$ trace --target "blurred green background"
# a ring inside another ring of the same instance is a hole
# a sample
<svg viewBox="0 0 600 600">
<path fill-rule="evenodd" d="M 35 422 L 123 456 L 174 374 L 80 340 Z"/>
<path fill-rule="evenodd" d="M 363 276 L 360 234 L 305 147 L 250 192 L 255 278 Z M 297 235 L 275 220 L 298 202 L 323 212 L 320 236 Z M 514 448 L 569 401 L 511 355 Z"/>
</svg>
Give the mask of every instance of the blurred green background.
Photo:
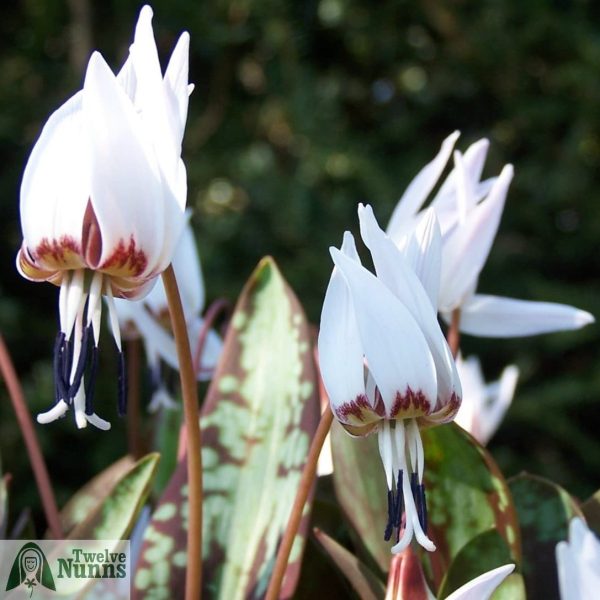
<svg viewBox="0 0 600 600">
<path fill-rule="evenodd" d="M 189 176 L 189 201 L 200 248 L 209 301 L 223 295 L 234 300 L 258 259 L 272 253 L 316 324 L 331 267 L 327 247 L 340 242 L 344 229 L 357 230 L 356 203 L 371 202 L 383 226 L 409 180 L 436 152 L 442 139 L 454 129 L 461 129 L 460 150 L 484 135 L 493 143 L 484 175 L 497 174 L 504 163 L 513 162 L 516 172 L 499 233 L 480 282 L 480 292 L 573 304 L 600 316 L 600 180 L 600 5 L 591 1 L 452 0 L 392 1 L 318 0 L 278 2 L 274 0 L 154 0 L 155 34 L 164 65 L 181 30 L 191 31 L 191 80 L 195 85 L 183 148 Z M 116 71 L 126 57 L 140 1 L 25 0 L 3 4 L 0 10 L 0 227 L 0 329 L 11 349 L 34 414 L 52 401 L 51 354 L 57 322 L 57 288 L 20 279 L 13 260 L 21 241 L 18 214 L 19 184 L 26 159 L 48 115 L 81 86 L 90 49 L 98 48 Z M 463 354 L 479 354 L 488 378 L 496 378 L 507 363 L 516 363 L 522 371 L 515 402 L 490 448 L 507 476 L 525 469 L 554 479 L 581 498 L 600 488 L 600 417 L 596 408 L 600 389 L 600 334 L 596 325 L 581 331 L 514 340 L 463 339 Z M 78 432 L 70 418 L 38 429 L 60 503 L 96 472 L 127 451 L 125 425 L 116 418 L 115 359 L 109 334 L 104 335 L 97 410 L 114 423 L 109 435 L 94 429 Z M 30 505 L 39 519 L 39 505 L 20 436 L 4 387 L 0 391 L 0 451 L 4 471 L 12 473 L 12 514 Z"/>
</svg>

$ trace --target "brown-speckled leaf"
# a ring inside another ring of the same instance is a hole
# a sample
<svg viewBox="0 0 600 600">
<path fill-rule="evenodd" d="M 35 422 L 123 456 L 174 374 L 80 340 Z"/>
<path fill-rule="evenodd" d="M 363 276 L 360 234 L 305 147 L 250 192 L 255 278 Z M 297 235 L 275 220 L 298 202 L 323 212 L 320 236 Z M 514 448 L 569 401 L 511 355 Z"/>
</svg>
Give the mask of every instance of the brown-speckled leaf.
<svg viewBox="0 0 600 600">
<path fill-rule="evenodd" d="M 338 422 L 334 421 L 331 431 L 331 438 L 334 469 L 333 478 L 336 495 L 346 517 L 358 535 L 357 536 L 375 560 L 383 572 L 388 572 L 391 556 L 390 549 L 392 544 L 383 540 L 384 529 L 387 521 L 387 510 L 386 481 L 379 454 L 376 434 L 363 438 L 353 438 L 347 434 Z"/>
<path fill-rule="evenodd" d="M 355 556 L 350 552 L 325 533 L 318 529 L 314 529 L 314 535 L 318 541 L 340 570 L 345 576 L 352 587 L 362 600 L 372 600 L 383 599 L 385 596 L 385 586 L 383 582 Z"/>
<path fill-rule="evenodd" d="M 491 455 L 471 436 L 456 424 L 448 424 L 425 430 L 422 434 L 425 451 L 425 474 L 429 520 L 429 535 L 436 545 L 438 551 L 427 554 L 435 587 L 439 588 L 445 573 L 456 556 L 469 541 L 492 528 L 496 529 L 506 544 L 513 562 L 520 564 L 520 535 L 515 508 L 506 482 Z"/>
<path fill-rule="evenodd" d="M 555 557 L 555 548 L 557 543 L 568 538 L 568 523 L 574 516 L 584 516 L 574 499 L 561 487 L 548 480 L 528 474 L 522 474 L 509 480 L 509 484 L 517 511 L 522 534 L 523 556 L 522 568 L 528 597 L 549 600 L 559 599 L 558 578 Z"/>
<path fill-rule="evenodd" d="M 204 485 L 203 524 L 204 560 L 204 597 L 228 600 L 260 598 L 265 593 L 280 538 L 287 523 L 308 450 L 319 416 L 315 367 L 313 362 L 308 325 L 301 307 L 272 260 L 268 257 L 260 263 L 245 287 L 236 307 L 224 344 L 222 357 L 205 402 L 202 418 Z M 186 564 L 185 548 L 187 497 L 185 466 L 183 461 L 167 487 L 147 531 L 135 583 L 137 597 L 143 598 L 161 594 L 165 597 L 181 598 Z M 308 523 L 308 506 L 306 516 L 293 548 L 282 594 L 284 598 L 291 596 L 297 580 Z"/>
<path fill-rule="evenodd" d="M 124 474 L 117 480 L 109 494 L 90 512 L 87 517 L 72 529 L 67 537 L 69 539 L 111 539 L 115 540 L 127 538 L 148 495 L 160 456 L 155 452 L 140 459 Z"/>
<path fill-rule="evenodd" d="M 99 506 L 108 496 L 119 479 L 129 471 L 135 463 L 134 459 L 130 456 L 125 456 L 104 470 L 92 479 L 74 494 L 60 512 L 60 519 L 63 532 L 67 535 L 75 526 L 87 518 L 93 510 Z"/>
</svg>

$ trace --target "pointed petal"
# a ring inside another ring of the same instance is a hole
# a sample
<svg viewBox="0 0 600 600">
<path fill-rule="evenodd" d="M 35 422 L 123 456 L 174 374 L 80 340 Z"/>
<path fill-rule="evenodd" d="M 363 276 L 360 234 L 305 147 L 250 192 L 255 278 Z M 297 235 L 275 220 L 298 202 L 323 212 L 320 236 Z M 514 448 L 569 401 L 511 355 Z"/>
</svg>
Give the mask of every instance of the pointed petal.
<svg viewBox="0 0 600 600">
<path fill-rule="evenodd" d="M 421 282 L 430 300 L 433 307 L 437 307 L 440 281 L 442 239 L 435 211 L 428 208 L 421 217 L 415 230 L 410 237 L 404 253 L 413 270 Z"/>
<path fill-rule="evenodd" d="M 141 277 L 153 271 L 162 250 L 165 206 L 169 199 L 165 197 L 157 164 L 141 122 L 132 105 L 101 56 L 95 52 L 90 60 L 84 86 L 83 108 L 92 140 L 92 202 L 94 214 L 101 232 L 102 248 L 99 264 L 101 268 L 111 274 L 134 277 Z"/>
<path fill-rule="evenodd" d="M 577 329 L 594 322 L 594 317 L 589 313 L 571 306 L 555 303 L 529 301 L 486 295 L 473 295 L 463 306 L 461 310 L 460 330 L 465 333 L 478 336 L 502 338 L 507 337 L 519 337 L 552 332 Z M 448 321 L 451 315 L 444 313 L 444 318 Z"/>
<path fill-rule="evenodd" d="M 135 68 L 137 85 L 136 94 L 136 103 L 141 111 L 141 117 L 151 137 L 163 173 L 172 188 L 177 178 L 181 148 L 182 129 L 179 120 L 178 107 L 172 106 L 167 97 L 166 87 L 163 81 L 161 69 L 152 27 L 152 9 L 147 5 L 141 9 L 136 27 L 134 41 L 130 49 L 130 54 Z"/>
<path fill-rule="evenodd" d="M 434 159 L 424 167 L 421 170 L 411 182 L 396 206 L 388 224 L 387 231 L 390 236 L 395 237 L 404 229 L 405 225 L 420 209 L 438 180 L 450 157 L 453 148 L 460 133 L 455 131 L 443 141 L 440 150 Z"/>
<path fill-rule="evenodd" d="M 355 312 L 347 284 L 339 270 L 334 268 L 326 293 L 322 309 L 318 340 L 319 362 L 323 382 L 330 400 L 332 411 L 341 422 L 348 425 L 361 426 L 380 419 L 382 415 L 377 415 L 369 402 L 365 392 L 364 365 L 364 353 L 357 326 Z"/>
<path fill-rule="evenodd" d="M 177 140 L 180 146 L 187 118 L 189 93 L 188 88 L 188 66 L 189 46 L 190 38 L 189 33 L 185 32 L 181 35 L 171 56 L 164 78 L 166 89 L 167 98 L 172 112 L 177 114 L 179 127 Z"/>
<path fill-rule="evenodd" d="M 26 166 L 21 187 L 20 202 L 21 222 L 25 243 L 38 269 L 51 270 L 58 268 L 76 268 L 84 265 L 81 255 L 82 224 L 87 203 L 91 192 L 88 153 L 88 141 L 82 116 L 82 93 L 77 93 L 51 115 L 33 149 Z"/>
<path fill-rule="evenodd" d="M 484 445 L 487 444 L 499 427 L 512 402 L 514 395 L 519 375 L 519 371 L 517 367 L 513 365 L 509 365 L 503 371 L 499 381 L 489 384 L 486 388 L 487 402 L 485 406 L 480 427 L 480 435 L 475 437 Z"/>
<path fill-rule="evenodd" d="M 406 392 L 411 391 L 416 395 L 422 394 L 427 405 L 419 414 L 426 413 L 434 406 L 437 393 L 435 365 L 424 336 L 415 320 L 405 306 L 391 293 L 389 289 L 370 273 L 337 249 L 331 248 L 331 252 L 334 262 L 345 278 L 352 300 L 356 323 L 369 370 L 376 382 L 384 403 L 387 417 L 394 418 L 398 413 L 402 401 L 406 400 L 410 402 L 415 400 Z M 413 402 L 413 407 L 407 407 L 409 414 L 412 408 L 417 408 Z"/>
<path fill-rule="evenodd" d="M 466 293 L 476 280 L 487 259 L 500 222 L 506 196 L 513 174 L 512 165 L 506 165 L 487 198 L 470 211 L 464 224 L 452 230 L 443 241 L 442 266 L 440 289 L 440 309 L 447 311 L 454 309 L 462 302 Z"/>
<path fill-rule="evenodd" d="M 393 293 L 409 311 L 418 324 L 426 339 L 436 365 L 438 388 L 438 404 L 436 412 L 445 404 L 461 396 L 460 382 L 452 356 L 437 319 L 437 314 L 423 286 L 403 255 L 379 227 L 370 206 L 358 207 L 362 239 L 370 250 L 378 277 Z"/>
<path fill-rule="evenodd" d="M 495 590 L 509 574 L 513 572 L 515 564 L 508 564 L 486 572 L 463 586 L 448 596 L 446 600 L 488 600 Z"/>
</svg>

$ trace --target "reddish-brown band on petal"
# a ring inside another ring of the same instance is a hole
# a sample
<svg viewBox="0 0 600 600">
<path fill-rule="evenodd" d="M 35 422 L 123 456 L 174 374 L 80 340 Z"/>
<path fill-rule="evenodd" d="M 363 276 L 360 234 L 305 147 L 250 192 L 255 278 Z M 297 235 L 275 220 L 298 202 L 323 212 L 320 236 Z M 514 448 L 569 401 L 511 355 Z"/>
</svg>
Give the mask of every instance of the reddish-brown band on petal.
<svg viewBox="0 0 600 600">
<path fill-rule="evenodd" d="M 361 427 L 365 425 L 379 421 L 385 416 L 383 404 L 378 402 L 374 408 L 370 403 L 366 395 L 360 394 L 352 401 L 331 407 L 337 419 L 345 426 Z"/>
<path fill-rule="evenodd" d="M 62 272 L 55 269 L 46 269 L 39 266 L 32 258 L 24 242 L 17 256 L 17 266 L 18 270 L 22 276 L 31 281 L 38 282 L 48 281 L 57 285 L 60 285 L 62 278 Z"/>
<path fill-rule="evenodd" d="M 99 266 L 99 270 L 111 276 L 122 277 L 126 278 L 130 277 L 135 278 L 140 276 L 146 269 L 148 262 L 145 252 L 137 247 L 133 234 L 128 241 L 121 239 L 116 247 L 106 260 Z"/>
<path fill-rule="evenodd" d="M 461 405 L 461 398 L 455 393 L 452 394 L 446 403 L 438 410 L 428 415 L 424 415 L 419 421 L 419 426 L 430 426 L 442 424 L 450 422 L 454 419 Z"/>
<path fill-rule="evenodd" d="M 413 418 L 430 415 L 431 410 L 431 403 L 421 390 L 413 391 L 408 385 L 404 393 L 398 391 L 397 393 L 388 418 L 395 419 Z"/>
<path fill-rule="evenodd" d="M 35 248 L 24 247 L 27 258 L 31 265 L 38 270 L 47 271 L 60 271 L 83 268 L 86 266 L 78 242 L 71 236 L 64 235 L 59 238 L 50 239 L 44 237 Z"/>
</svg>

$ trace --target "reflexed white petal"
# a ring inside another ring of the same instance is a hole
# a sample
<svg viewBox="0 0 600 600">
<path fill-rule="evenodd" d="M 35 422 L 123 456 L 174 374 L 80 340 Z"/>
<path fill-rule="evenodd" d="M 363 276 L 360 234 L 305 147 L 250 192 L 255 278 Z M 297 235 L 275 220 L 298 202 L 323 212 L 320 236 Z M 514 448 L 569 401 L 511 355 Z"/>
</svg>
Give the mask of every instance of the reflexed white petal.
<svg viewBox="0 0 600 600">
<path fill-rule="evenodd" d="M 189 93 L 190 94 L 188 83 L 188 66 L 189 46 L 190 38 L 189 33 L 185 32 L 181 35 L 172 54 L 166 70 L 164 79 L 166 86 L 166 90 L 167 98 L 170 104 L 171 111 L 176 113 L 178 117 L 179 133 L 178 141 L 180 146 L 187 118 Z"/>
<path fill-rule="evenodd" d="M 433 402 L 437 395 L 437 380 L 434 362 L 426 340 L 417 323 L 405 306 L 394 296 L 390 290 L 369 272 L 337 249 L 331 248 L 331 252 L 334 262 L 343 274 L 351 294 L 356 322 L 369 369 L 373 376 L 381 393 L 388 416 L 395 403 L 397 393 L 404 394 L 408 387 L 414 392 L 421 391 L 429 401 Z"/>
<path fill-rule="evenodd" d="M 452 356 L 438 322 L 436 312 L 422 284 L 399 250 L 378 226 L 371 207 L 367 206 L 358 209 L 362 239 L 370 250 L 379 280 L 385 284 L 410 312 L 420 327 L 427 341 L 436 366 L 439 398 L 442 403 L 446 402 L 454 395 L 461 397 L 460 384 Z"/>
<path fill-rule="evenodd" d="M 363 347 L 360 339 L 353 305 L 346 282 L 338 270 L 334 268 L 326 293 L 322 308 L 318 340 L 319 362 L 322 379 L 333 409 L 339 409 L 365 395 Z"/>
<path fill-rule="evenodd" d="M 488 600 L 495 590 L 509 574 L 513 572 L 515 564 L 508 564 L 486 572 L 463 586 L 448 596 L 446 600 Z"/>
<path fill-rule="evenodd" d="M 66 236 L 81 245 L 83 218 L 91 190 L 88 153 L 88 138 L 84 129 L 82 114 L 82 93 L 78 92 L 50 116 L 44 127 L 40 136 L 33 149 L 26 166 L 22 180 L 20 206 L 23 236 L 28 247 L 32 250 L 45 238 L 50 241 Z"/>
<path fill-rule="evenodd" d="M 443 241 L 442 265 L 440 289 L 440 310 L 449 311 L 455 308 L 462 302 L 467 291 L 478 277 L 486 261 L 498 228 L 508 188 L 513 176 L 513 170 L 511 165 L 506 165 L 487 198 L 470 211 L 465 224 L 452 230 Z"/>
<path fill-rule="evenodd" d="M 449 159 L 460 133 L 456 130 L 444 140 L 436 157 L 422 169 L 411 182 L 396 206 L 388 224 L 387 231 L 390 236 L 394 238 L 402 232 L 410 220 L 420 209 L 438 180 Z"/>
<path fill-rule="evenodd" d="M 162 249 L 160 242 L 164 235 L 164 203 L 163 190 L 157 164 L 149 149 L 149 143 L 141 123 L 130 102 L 99 53 L 94 53 L 90 60 L 85 80 L 83 103 L 86 124 L 93 140 L 91 156 L 92 168 L 92 204 L 100 227 L 102 242 L 101 265 L 110 258 L 120 246 L 127 250 L 132 239 L 135 244 L 135 250 L 144 252 L 147 263 L 139 275 L 152 272 Z"/>
<path fill-rule="evenodd" d="M 595 318 L 589 313 L 571 306 L 555 303 L 529 301 L 486 295 L 474 295 L 465 302 L 461 309 L 460 331 L 468 334 L 486 337 L 519 337 L 558 331 L 578 329 L 593 322 Z M 451 316 L 446 313 L 444 317 L 448 322 Z"/>
<path fill-rule="evenodd" d="M 414 232 L 410 237 L 405 249 L 404 254 L 415 273 L 421 282 L 434 308 L 437 308 L 440 280 L 442 243 L 440 230 L 434 209 L 427 209 L 422 215 Z"/>
<path fill-rule="evenodd" d="M 178 112 L 178 107 L 172 106 L 167 97 L 166 87 L 163 81 L 160 64 L 152 27 L 152 10 L 147 4 L 141 10 L 135 32 L 134 42 L 130 48 L 130 52 L 137 78 L 136 102 L 141 110 L 141 118 L 151 137 L 163 174 L 165 174 L 170 187 L 174 188 L 179 166 L 179 159 L 181 151 L 181 128 Z"/>
<path fill-rule="evenodd" d="M 178 243 L 172 260 L 173 266 L 178 283 L 186 319 L 190 319 L 196 316 L 201 312 L 204 305 L 205 297 L 205 293 L 200 260 L 193 231 L 189 223 L 189 214 L 188 216 L 188 223 L 182 233 Z"/>
<path fill-rule="evenodd" d="M 486 444 L 497 430 L 512 402 L 514 395 L 519 375 L 519 371 L 517 367 L 513 365 L 509 365 L 503 371 L 499 381 L 490 384 L 486 386 L 487 400 L 487 404 L 481 428 L 481 443 Z"/>
<path fill-rule="evenodd" d="M 571 520 L 569 531 L 569 543 L 563 541 L 556 545 L 556 558 L 558 571 L 561 600 L 596 600 L 600 586 L 600 542 L 593 532 L 587 527 L 581 518 L 577 517 Z"/>
<path fill-rule="evenodd" d="M 488 193 L 480 194 L 480 180 L 483 168 L 489 147 L 489 141 L 484 138 L 470 145 L 466 152 L 461 156 L 461 161 L 465 176 L 468 180 L 471 188 L 476 191 L 475 196 L 476 203 Z M 431 207 L 435 209 L 439 217 L 441 213 L 451 211 L 456 219 L 457 213 L 456 196 L 456 181 L 458 173 L 455 167 L 443 183 L 438 192 L 431 203 Z"/>
<path fill-rule="evenodd" d="M 179 370 L 176 346 L 172 335 L 166 330 L 147 311 L 142 302 L 137 302 L 138 308 L 132 316 L 136 327 L 144 339 L 147 344 L 156 349 L 161 358 L 176 370 Z"/>
</svg>

